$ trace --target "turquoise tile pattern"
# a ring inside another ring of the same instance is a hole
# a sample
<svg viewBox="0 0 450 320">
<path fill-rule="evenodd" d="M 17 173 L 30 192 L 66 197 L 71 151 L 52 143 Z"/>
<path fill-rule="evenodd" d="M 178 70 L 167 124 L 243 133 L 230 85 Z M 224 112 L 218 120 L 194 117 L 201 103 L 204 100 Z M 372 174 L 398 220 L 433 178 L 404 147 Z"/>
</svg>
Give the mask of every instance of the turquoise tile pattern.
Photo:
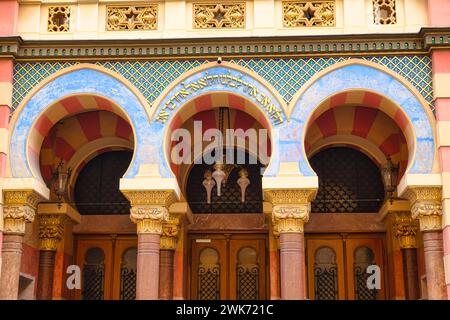
<svg viewBox="0 0 450 320">
<path fill-rule="evenodd" d="M 294 94 L 316 73 L 336 63 L 349 59 L 349 57 L 332 56 L 328 57 L 310 58 L 306 57 L 296 58 L 253 58 L 231 59 L 230 61 L 254 71 L 272 85 L 279 93 L 288 105 Z M 202 59 L 193 60 L 138 60 L 98 61 L 94 63 L 105 67 L 122 75 L 137 87 L 151 104 L 168 85 L 183 73 L 210 61 Z M 402 76 L 415 86 L 429 104 L 434 113 L 432 85 L 431 57 L 424 55 L 397 55 L 395 56 L 364 56 L 360 58 L 383 65 Z M 26 95 L 40 82 L 55 72 L 80 62 L 43 62 L 20 62 L 15 64 L 14 69 L 13 98 L 13 110 L 17 107 Z"/>
</svg>

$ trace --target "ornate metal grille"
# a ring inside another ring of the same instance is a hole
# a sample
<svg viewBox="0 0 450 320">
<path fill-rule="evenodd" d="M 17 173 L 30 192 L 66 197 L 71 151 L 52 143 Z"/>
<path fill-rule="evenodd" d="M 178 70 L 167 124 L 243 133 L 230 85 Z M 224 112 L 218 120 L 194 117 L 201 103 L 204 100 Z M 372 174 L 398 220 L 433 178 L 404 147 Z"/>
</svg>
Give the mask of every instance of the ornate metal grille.
<svg viewBox="0 0 450 320">
<path fill-rule="evenodd" d="M 220 268 L 219 264 L 214 266 L 200 266 L 198 270 L 198 300 L 218 300 L 220 297 Z"/>
<path fill-rule="evenodd" d="M 375 289 L 369 289 L 367 285 L 367 280 L 370 275 L 371 274 L 366 273 L 366 268 L 360 266 L 356 266 L 354 267 L 355 287 L 355 296 L 357 300 L 376 300 L 377 298 L 377 292 L 379 292 Z"/>
<path fill-rule="evenodd" d="M 237 295 L 239 300 L 257 300 L 259 297 L 259 285 L 258 281 L 259 277 L 259 265 L 247 266 L 241 266 L 237 265 L 237 278 L 238 276 L 237 283 L 238 283 L 237 288 Z"/>
<path fill-rule="evenodd" d="M 205 164 L 195 164 L 192 168 L 188 178 L 187 198 L 192 212 L 197 213 L 262 213 L 262 187 L 261 164 L 257 164 L 244 164 L 232 170 L 227 180 L 226 184 L 222 185 L 221 197 L 217 196 L 217 189 L 216 185 L 212 190 L 211 197 L 211 203 L 207 204 L 207 196 L 206 191 L 202 184 L 204 178 L 204 174 L 207 169 L 213 171 L 212 167 Z M 250 183 L 246 190 L 245 203 L 241 202 L 241 193 L 240 188 L 237 183 L 238 175 L 241 166 L 247 170 Z M 247 159 L 245 163 L 250 163 Z M 245 156 L 248 158 L 248 154 Z"/>
<path fill-rule="evenodd" d="M 127 267 L 122 267 L 121 270 L 121 279 L 120 296 L 121 300 L 135 300 L 136 296 L 136 270 L 125 268 Z"/>
<path fill-rule="evenodd" d="M 87 265 L 84 267 L 83 274 L 84 281 L 83 290 L 82 294 L 83 300 L 102 300 L 104 296 L 104 264 L 97 266 L 93 266 Z"/>
<path fill-rule="evenodd" d="M 319 189 L 316 198 L 312 203 L 312 212 L 378 212 L 379 209 L 384 199 L 384 190 L 379 169 L 370 158 L 358 151 L 350 148 L 338 147 L 324 150 L 313 156 L 310 161 L 312 167 L 319 177 Z"/>
<path fill-rule="evenodd" d="M 377 298 L 378 290 L 374 289 L 369 289 L 367 284 L 367 280 L 370 275 L 366 270 L 369 265 L 375 264 L 373 251 L 367 247 L 363 246 L 355 249 L 354 253 L 355 261 L 353 268 L 354 272 L 355 294 L 356 299 L 361 300 L 376 300 Z"/>
<path fill-rule="evenodd" d="M 316 264 L 314 266 L 315 292 L 315 300 L 335 300 L 338 298 L 337 275 L 337 267 L 333 267 L 325 268 Z"/>
<path fill-rule="evenodd" d="M 112 151 L 100 155 L 90 160 L 81 171 L 77 179 L 74 192 L 76 205 L 80 214 L 129 214 L 130 206 L 129 202 L 119 190 L 119 182 L 128 167 L 133 153 L 126 151 Z"/>
<path fill-rule="evenodd" d="M 137 248 L 128 248 L 124 253 L 122 257 L 122 262 L 120 276 L 120 296 L 121 300 L 135 300 L 136 296 L 136 284 L 137 262 Z"/>
</svg>

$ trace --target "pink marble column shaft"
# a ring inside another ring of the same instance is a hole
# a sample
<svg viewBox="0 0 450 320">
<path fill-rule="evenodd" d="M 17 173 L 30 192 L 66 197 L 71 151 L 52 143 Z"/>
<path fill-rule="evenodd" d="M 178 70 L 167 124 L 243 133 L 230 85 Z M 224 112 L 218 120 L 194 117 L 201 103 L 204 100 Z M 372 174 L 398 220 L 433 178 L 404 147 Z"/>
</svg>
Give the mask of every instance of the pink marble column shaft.
<svg viewBox="0 0 450 320">
<path fill-rule="evenodd" d="M 23 235 L 5 234 L 3 235 L 2 258 L 2 272 L 0 282 L 0 300 L 17 300 L 18 296 L 20 271 L 21 263 Z"/>
<path fill-rule="evenodd" d="M 297 233 L 280 233 L 280 261 L 281 283 L 281 299 L 286 300 L 306 299 L 306 288 L 305 284 L 306 280 L 304 244 L 304 234 L 299 232 Z"/>
<path fill-rule="evenodd" d="M 157 300 L 159 297 L 159 272 L 160 238 L 160 234 L 148 234 L 144 233 L 142 234 L 138 234 L 138 250 L 137 259 L 136 300 Z"/>
<path fill-rule="evenodd" d="M 426 274 L 427 280 L 427 284 L 428 300 L 438 300 L 447 299 L 447 290 L 445 282 L 443 256 L 443 244 L 442 231 L 428 231 L 423 233 L 424 250 Z"/>
</svg>

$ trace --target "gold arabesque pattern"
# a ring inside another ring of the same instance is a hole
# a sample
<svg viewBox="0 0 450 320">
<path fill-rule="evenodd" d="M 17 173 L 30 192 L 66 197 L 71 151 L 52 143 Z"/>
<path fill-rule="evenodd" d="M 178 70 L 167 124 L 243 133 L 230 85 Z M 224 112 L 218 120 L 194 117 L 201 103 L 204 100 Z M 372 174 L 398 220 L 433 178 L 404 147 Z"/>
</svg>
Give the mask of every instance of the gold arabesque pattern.
<svg viewBox="0 0 450 320">
<path fill-rule="evenodd" d="M 283 27 L 310 27 L 315 26 L 324 27 L 335 26 L 335 1 L 306 1 L 300 0 L 302 1 L 283 1 Z"/>
<path fill-rule="evenodd" d="M 70 29 L 70 7 L 66 6 L 60 6 L 56 7 L 48 7 L 48 13 L 47 32 L 68 32 Z"/>
<path fill-rule="evenodd" d="M 396 6 L 395 0 L 372 0 L 373 4 L 373 8 L 374 24 L 379 24 L 383 25 L 392 24 L 396 24 Z"/>
<path fill-rule="evenodd" d="M 230 61 L 255 72 L 271 84 L 277 90 L 288 104 L 291 100 L 293 95 L 316 73 L 338 62 L 345 61 L 349 57 L 337 56 L 318 58 L 253 58 L 231 59 Z M 183 73 L 210 61 L 203 59 L 193 59 L 189 60 L 159 60 L 99 61 L 94 63 L 105 67 L 122 75 L 127 79 L 152 103 L 168 85 Z M 362 59 L 380 64 L 399 74 L 415 86 L 429 104 L 430 108 L 434 111 L 433 99 L 431 61 L 430 57 L 423 55 L 399 55 L 397 56 L 363 56 Z M 16 63 L 14 67 L 13 100 L 13 110 L 32 89 L 43 80 L 55 72 L 78 63 L 73 61 L 63 62 L 24 62 Z"/>
<path fill-rule="evenodd" d="M 245 2 L 235 2 L 237 3 L 217 4 L 210 4 L 193 3 L 193 28 L 198 29 L 214 29 L 245 28 Z"/>
<path fill-rule="evenodd" d="M 156 3 L 143 6 L 107 6 L 107 24 L 106 28 L 108 31 L 147 30 L 153 30 L 157 29 L 157 19 L 158 7 Z"/>
</svg>

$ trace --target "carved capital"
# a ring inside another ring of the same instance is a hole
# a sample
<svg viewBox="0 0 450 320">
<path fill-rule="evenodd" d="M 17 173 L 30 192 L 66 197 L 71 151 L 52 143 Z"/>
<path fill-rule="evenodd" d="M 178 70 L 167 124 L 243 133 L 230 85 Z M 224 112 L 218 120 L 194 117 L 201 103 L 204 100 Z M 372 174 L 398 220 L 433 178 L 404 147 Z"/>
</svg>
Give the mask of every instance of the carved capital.
<svg viewBox="0 0 450 320">
<path fill-rule="evenodd" d="M 179 232 L 180 220 L 178 217 L 170 216 L 168 221 L 162 225 L 162 232 L 160 240 L 160 248 L 166 250 L 175 250 L 176 248 L 178 237 Z"/>
<path fill-rule="evenodd" d="M 63 237 L 64 233 L 64 224 L 67 219 L 67 215 L 57 214 L 40 214 L 39 217 L 39 232 L 40 246 L 40 250 L 56 251 L 59 243 Z"/>
<path fill-rule="evenodd" d="M 271 190 L 266 190 L 265 193 L 266 199 L 271 202 L 273 206 L 272 213 L 272 219 L 273 223 L 276 228 L 278 233 L 297 232 L 303 232 L 304 223 L 309 222 L 310 204 L 314 197 L 317 189 L 273 189 Z"/>
<path fill-rule="evenodd" d="M 14 191 L 8 190 L 4 192 L 4 204 L 3 208 L 4 228 L 4 233 L 9 234 L 17 234 L 24 235 L 25 231 L 26 223 L 30 223 L 34 221 L 36 206 L 42 200 L 41 196 L 32 190 L 16 190 Z"/>
<path fill-rule="evenodd" d="M 303 232 L 304 223 L 308 222 L 309 218 L 310 208 L 310 203 L 305 204 L 289 205 L 277 205 L 273 207 L 273 214 L 272 218 L 277 227 L 279 233 L 294 232 Z"/>
<path fill-rule="evenodd" d="M 167 221 L 169 217 L 168 211 L 165 207 L 161 206 L 142 205 L 132 207 L 130 211 L 130 217 L 133 222 L 137 224 L 137 233 L 140 234 L 150 233 L 153 234 L 162 234 L 162 227 L 163 223 Z"/>
<path fill-rule="evenodd" d="M 412 218 L 420 220 L 420 230 L 423 231 L 440 230 L 442 227 L 442 219 L 441 188 L 439 187 L 413 187 L 408 189 L 405 195 L 409 200 L 412 206 L 411 211 Z"/>
<path fill-rule="evenodd" d="M 409 215 L 400 215 L 397 216 L 393 225 L 393 232 L 398 241 L 400 248 L 403 249 L 416 248 L 416 237 L 418 230 L 417 220 L 412 219 Z"/>
</svg>

